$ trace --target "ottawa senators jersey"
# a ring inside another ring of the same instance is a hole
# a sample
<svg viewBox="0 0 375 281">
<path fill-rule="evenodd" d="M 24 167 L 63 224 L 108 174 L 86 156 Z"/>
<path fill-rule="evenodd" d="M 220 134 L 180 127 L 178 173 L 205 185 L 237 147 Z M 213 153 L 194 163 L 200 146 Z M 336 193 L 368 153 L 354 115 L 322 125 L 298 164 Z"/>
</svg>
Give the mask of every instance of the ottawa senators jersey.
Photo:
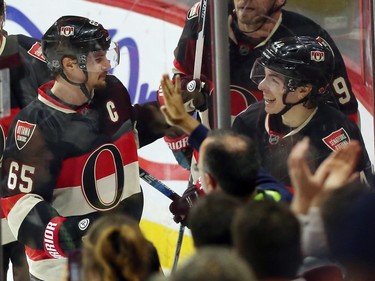
<svg viewBox="0 0 375 281">
<path fill-rule="evenodd" d="M 113 76 L 107 75 L 107 89 L 95 90 L 95 95 L 90 104 L 77 108 L 72 108 L 61 102 L 50 90 L 54 81 L 48 83 L 39 88 L 38 98 L 28 106 L 21 110 L 14 120 L 10 129 L 4 154 L 1 178 L 2 197 L 2 208 L 9 222 L 10 228 L 19 241 L 26 245 L 26 251 L 30 261 L 30 273 L 41 280 L 53 280 L 60 273 L 65 262 L 60 255 L 80 246 L 81 239 L 90 223 L 103 212 L 119 212 L 129 214 L 139 220 L 143 210 L 143 196 L 140 188 L 137 149 L 137 137 L 134 132 L 136 120 L 139 139 L 143 138 L 143 132 L 153 132 L 147 129 L 147 110 L 140 105 L 132 106 L 128 92 L 118 79 Z M 146 141 L 139 142 L 145 144 L 161 136 L 145 136 Z"/>
<path fill-rule="evenodd" d="M 27 37 L 23 35 L 10 35 L 3 38 L 4 46 L 0 59 L 0 68 L 9 68 L 10 81 L 10 115 L 0 118 L 0 163 L 4 147 L 6 135 L 12 120 L 19 110 L 27 105 L 36 98 L 39 86 L 51 80 L 51 75 L 42 55 L 40 42 L 33 38 Z"/>
<path fill-rule="evenodd" d="M 277 179 L 278 179 L 286 185 L 291 186 L 290 179 L 288 173 L 287 160 L 291 150 L 295 144 L 306 136 L 310 138 L 310 144 L 309 155 L 306 156 L 312 169 L 314 169 L 319 166 L 321 162 L 329 156 L 331 152 L 339 148 L 354 139 L 359 141 L 362 147 L 362 156 L 357 169 L 359 171 L 363 171 L 367 180 L 371 179 L 371 164 L 358 126 L 351 120 L 347 118 L 344 114 L 328 105 L 324 104 L 319 105 L 311 116 L 302 124 L 298 128 L 291 129 L 282 124 L 281 116 L 273 114 L 271 115 L 265 112 L 264 101 L 252 105 L 245 111 L 237 116 L 233 124 L 233 129 L 250 137 L 257 142 L 262 160 L 262 165 Z"/>
<path fill-rule="evenodd" d="M 6 116 L 0 117 L 0 167 L 2 160 L 2 155 L 4 150 L 6 137 L 11 123 L 14 117 L 20 109 L 24 107 L 37 97 L 38 87 L 51 79 L 50 73 L 42 55 L 40 42 L 33 38 L 22 35 L 10 35 L 3 38 L 0 57 L 0 69 L 9 68 L 9 84 L 10 114 Z M 5 220 L 2 215 L 2 245 L 16 240 L 11 233 Z"/>
<path fill-rule="evenodd" d="M 335 70 L 331 86 L 331 91 L 335 96 L 332 100 L 333 105 L 352 118 L 356 121 L 358 106 L 356 98 L 352 90 L 343 59 L 336 45 L 328 33 L 317 24 L 311 20 L 303 16 L 293 12 L 283 10 L 281 18 L 274 28 L 269 38 L 257 45 L 251 42 L 251 39 L 240 31 L 235 20 L 232 20 L 229 33 L 235 38 L 229 39 L 230 86 L 231 104 L 231 115 L 234 117 L 251 104 L 263 99 L 262 93 L 257 89 L 257 85 L 250 80 L 250 72 L 256 58 L 260 57 L 262 52 L 268 44 L 284 37 L 307 35 L 312 37 L 316 37 L 320 36 L 330 44 L 335 54 Z M 188 11 L 184 28 L 174 53 L 174 66 L 176 72 L 192 76 L 194 69 L 195 47 L 197 38 L 199 2 Z M 205 25 L 205 36 L 201 74 L 208 78 L 212 82 L 213 78 L 212 73 L 212 61 L 210 29 L 210 20 L 206 18 Z"/>
</svg>

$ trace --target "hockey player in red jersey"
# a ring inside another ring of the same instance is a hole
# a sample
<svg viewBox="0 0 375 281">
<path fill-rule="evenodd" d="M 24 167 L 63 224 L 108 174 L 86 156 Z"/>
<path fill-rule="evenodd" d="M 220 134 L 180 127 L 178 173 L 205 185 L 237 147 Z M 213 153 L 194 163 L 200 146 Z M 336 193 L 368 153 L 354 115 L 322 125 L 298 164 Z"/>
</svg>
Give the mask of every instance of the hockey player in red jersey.
<svg viewBox="0 0 375 281">
<path fill-rule="evenodd" d="M 304 36 L 294 36 L 281 39 L 268 46 L 254 64 L 250 75 L 252 80 L 263 94 L 263 101 L 250 105 L 247 110 L 239 114 L 234 121 L 233 126 L 234 130 L 248 135 L 258 143 L 263 166 L 277 179 L 290 187 L 290 181 L 287 168 L 287 158 L 293 146 L 299 141 L 306 136 L 310 138 L 311 148 L 308 157 L 311 167 L 316 167 L 332 152 L 354 139 L 359 140 L 363 151 L 358 171 L 362 171 L 368 180 L 371 174 L 371 164 L 358 126 L 341 112 L 325 103 L 325 99 L 328 95 L 330 89 L 329 86 L 334 68 L 334 53 L 328 43 L 319 37 L 315 38 Z"/>
<path fill-rule="evenodd" d="M 4 1 L 0 1 L 0 70 L 4 72 L 9 72 L 9 81 L 2 75 L 2 86 L 7 85 L 1 90 L 0 101 L 2 99 L 0 111 L 0 167 L 6 138 L 11 122 L 18 111 L 36 98 L 38 86 L 50 80 L 51 76 L 46 64 L 42 55 L 40 41 L 23 35 L 10 35 L 3 29 L 6 7 Z M 12 263 L 13 281 L 24 281 L 29 280 L 29 273 L 28 266 L 23 245 L 19 243 L 11 232 L 5 218 L 1 211 L 2 216 L 1 221 L 1 240 L 3 256 L 3 273 L 2 280 L 7 280 L 7 274 L 10 262 Z"/>
<path fill-rule="evenodd" d="M 59 278 L 69 252 L 80 247 L 82 237 L 93 220 L 99 217 L 102 212 L 120 212 L 128 214 L 139 221 L 143 207 L 143 197 L 139 182 L 137 148 L 147 144 L 162 136 L 165 127 L 164 118 L 154 118 L 156 114 L 160 114 L 157 103 L 153 102 L 142 105 L 131 105 L 129 93 L 119 80 L 107 72 L 118 63 L 118 46 L 112 41 L 107 30 L 100 24 L 87 18 L 74 16 L 65 16 L 60 18 L 47 30 L 42 39 L 42 51 L 50 69 L 55 76 L 54 80 L 39 87 L 38 98 L 21 110 L 14 120 L 10 129 L 3 157 L 3 166 L 1 171 L 2 209 L 16 238 L 26 246 L 32 280 L 55 280 Z"/>
</svg>

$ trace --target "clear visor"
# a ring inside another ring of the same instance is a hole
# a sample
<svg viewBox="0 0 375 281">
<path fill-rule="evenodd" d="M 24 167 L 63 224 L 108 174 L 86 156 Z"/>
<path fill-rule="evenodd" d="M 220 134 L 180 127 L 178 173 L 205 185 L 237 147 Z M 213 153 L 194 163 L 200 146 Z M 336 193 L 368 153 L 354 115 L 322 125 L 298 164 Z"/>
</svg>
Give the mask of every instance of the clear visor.
<svg viewBox="0 0 375 281">
<path fill-rule="evenodd" d="M 109 64 L 110 62 L 111 69 L 116 67 L 120 62 L 120 55 L 119 50 L 118 43 L 112 41 L 109 48 L 106 53 L 106 57 L 107 57 Z"/>
<path fill-rule="evenodd" d="M 100 68 L 104 68 L 108 70 L 112 69 L 118 65 L 120 57 L 118 45 L 116 42 L 111 42 L 110 46 L 109 46 L 108 50 L 104 51 L 96 51 L 89 53 L 88 58 L 92 63 L 92 64 L 96 65 Z M 88 66 L 87 71 L 96 71 L 89 68 Z"/>
<path fill-rule="evenodd" d="M 255 84 L 259 85 L 264 78 L 265 78 L 265 68 L 260 62 L 260 58 L 257 58 L 253 65 L 253 66 L 250 73 L 250 78 Z"/>
</svg>

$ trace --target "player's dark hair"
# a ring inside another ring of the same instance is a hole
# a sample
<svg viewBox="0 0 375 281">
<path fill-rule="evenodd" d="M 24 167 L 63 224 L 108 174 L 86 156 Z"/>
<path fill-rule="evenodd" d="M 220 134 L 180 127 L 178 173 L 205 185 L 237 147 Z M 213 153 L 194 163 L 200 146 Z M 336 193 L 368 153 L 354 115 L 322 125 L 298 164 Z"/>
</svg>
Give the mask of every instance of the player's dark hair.
<svg viewBox="0 0 375 281">
<path fill-rule="evenodd" d="M 239 209 L 233 223 L 233 238 L 235 250 L 242 257 L 252 266 L 259 280 L 267 278 L 282 278 L 291 279 L 295 277 L 298 269 L 302 261 L 302 254 L 300 240 L 300 226 L 298 221 L 287 205 L 281 202 L 276 202 L 272 200 L 266 200 L 256 201 L 251 200 Z"/>
<path fill-rule="evenodd" d="M 252 140 L 246 136 L 234 132 L 230 130 L 212 130 L 207 137 L 213 140 L 207 144 L 203 161 L 203 167 L 204 171 L 212 176 L 219 184 L 222 189 L 229 194 L 234 196 L 243 198 L 253 194 L 256 186 L 256 180 L 260 166 L 258 151 Z"/>
</svg>

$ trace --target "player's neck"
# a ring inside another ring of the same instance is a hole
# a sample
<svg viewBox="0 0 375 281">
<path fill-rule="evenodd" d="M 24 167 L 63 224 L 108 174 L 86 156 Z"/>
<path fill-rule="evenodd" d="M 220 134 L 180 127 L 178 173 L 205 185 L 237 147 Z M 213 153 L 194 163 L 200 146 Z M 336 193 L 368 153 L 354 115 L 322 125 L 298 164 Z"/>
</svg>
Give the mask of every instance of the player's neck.
<svg viewBox="0 0 375 281">
<path fill-rule="evenodd" d="M 278 20 L 281 15 L 281 10 L 279 10 L 268 17 L 270 18 L 264 21 L 266 22 L 260 23 L 245 23 L 238 21 L 238 25 L 241 32 L 242 32 L 247 36 L 253 38 L 267 37 L 271 32 L 276 24 Z"/>
<path fill-rule="evenodd" d="M 303 104 L 299 104 L 294 106 L 284 114 L 282 116 L 282 120 L 283 124 L 291 128 L 296 128 L 298 127 L 306 121 L 311 115 L 314 112 L 315 108 L 310 108 L 312 109 L 306 108 Z"/>
<path fill-rule="evenodd" d="M 79 106 L 83 105 L 83 104 L 87 103 L 87 99 L 83 92 L 82 91 L 79 86 L 76 86 L 69 83 L 62 78 L 58 77 L 51 90 L 53 94 L 63 101 L 64 102 L 68 104 Z"/>
</svg>

